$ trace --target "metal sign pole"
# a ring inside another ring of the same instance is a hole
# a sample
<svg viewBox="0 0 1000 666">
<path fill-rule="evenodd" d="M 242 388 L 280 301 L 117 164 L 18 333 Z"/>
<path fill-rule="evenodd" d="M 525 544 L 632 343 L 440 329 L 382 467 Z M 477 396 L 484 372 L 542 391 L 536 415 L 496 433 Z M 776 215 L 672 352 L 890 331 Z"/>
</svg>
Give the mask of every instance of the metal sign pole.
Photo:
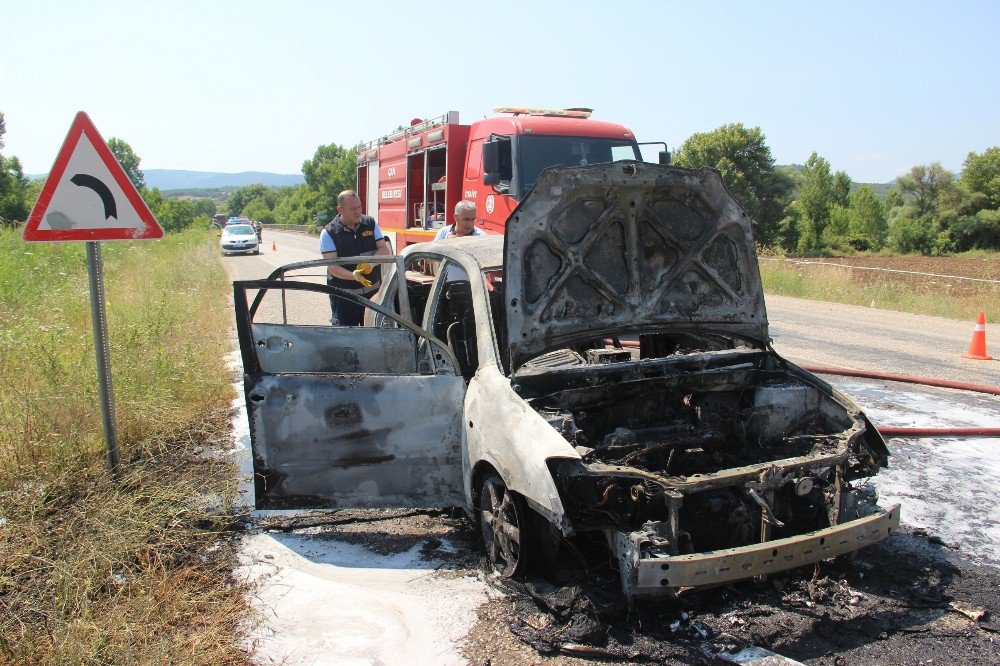
<svg viewBox="0 0 1000 666">
<path fill-rule="evenodd" d="M 118 472 L 119 456 L 114 409 L 114 399 L 110 367 L 110 357 L 107 339 L 107 330 L 103 273 L 103 266 L 100 249 L 100 241 L 86 241 L 92 321 L 104 432 L 107 446 L 109 471 L 114 475 Z"/>
</svg>

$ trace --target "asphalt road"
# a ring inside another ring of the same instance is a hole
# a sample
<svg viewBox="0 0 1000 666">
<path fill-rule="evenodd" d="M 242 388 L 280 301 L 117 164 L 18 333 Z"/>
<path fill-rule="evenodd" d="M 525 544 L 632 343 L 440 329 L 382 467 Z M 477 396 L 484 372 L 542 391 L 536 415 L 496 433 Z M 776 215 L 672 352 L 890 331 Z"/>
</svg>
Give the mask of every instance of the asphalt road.
<svg viewBox="0 0 1000 666">
<path fill-rule="evenodd" d="M 1000 386 L 1000 361 L 978 361 L 961 358 L 962 354 L 968 350 L 974 323 L 900 312 L 769 295 L 766 300 L 770 334 L 776 350 L 791 361 L 802 364 L 826 365 L 930 377 Z M 233 279 L 259 279 L 282 264 L 320 258 L 317 237 L 298 233 L 265 230 L 261 254 L 257 256 L 236 256 L 224 259 Z M 315 306 L 298 309 L 312 317 L 311 323 L 324 323 L 323 299 L 317 299 Z M 1000 359 L 1000 326 L 987 324 L 987 341 L 994 341 L 990 349 Z"/>
</svg>

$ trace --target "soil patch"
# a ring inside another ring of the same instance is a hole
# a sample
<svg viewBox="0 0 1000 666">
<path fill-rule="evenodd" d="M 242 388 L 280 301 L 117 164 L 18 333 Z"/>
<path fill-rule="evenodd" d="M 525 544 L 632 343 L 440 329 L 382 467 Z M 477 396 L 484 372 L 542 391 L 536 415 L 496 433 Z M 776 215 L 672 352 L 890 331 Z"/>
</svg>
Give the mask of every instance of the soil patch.
<svg viewBox="0 0 1000 666">
<path fill-rule="evenodd" d="M 993 256 L 977 258 L 955 257 L 933 257 L 911 256 L 889 257 L 845 257 L 825 258 L 813 260 L 826 263 L 835 263 L 841 265 L 900 270 L 984 279 L 1000 280 L 1000 253 Z"/>
</svg>

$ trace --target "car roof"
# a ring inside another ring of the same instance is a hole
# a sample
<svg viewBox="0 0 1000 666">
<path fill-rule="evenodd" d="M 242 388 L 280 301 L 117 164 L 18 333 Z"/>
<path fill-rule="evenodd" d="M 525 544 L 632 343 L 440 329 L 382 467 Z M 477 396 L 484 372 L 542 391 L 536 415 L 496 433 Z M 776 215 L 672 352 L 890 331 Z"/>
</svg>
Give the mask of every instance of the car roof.
<svg viewBox="0 0 1000 666">
<path fill-rule="evenodd" d="M 400 253 L 404 257 L 414 253 L 432 252 L 465 264 L 474 263 L 478 265 L 480 270 L 497 269 L 503 266 L 504 236 L 491 234 L 484 236 L 473 236 L 437 241 L 423 242 L 409 245 Z"/>
</svg>

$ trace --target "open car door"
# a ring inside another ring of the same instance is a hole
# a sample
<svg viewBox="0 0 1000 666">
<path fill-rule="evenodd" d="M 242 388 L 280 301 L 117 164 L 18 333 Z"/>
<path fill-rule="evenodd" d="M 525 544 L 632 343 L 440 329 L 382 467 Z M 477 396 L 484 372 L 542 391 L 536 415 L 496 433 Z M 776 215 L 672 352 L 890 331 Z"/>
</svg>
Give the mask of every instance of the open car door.
<svg viewBox="0 0 1000 666">
<path fill-rule="evenodd" d="M 257 509 L 463 506 L 461 422 L 466 384 L 447 345 L 403 316 L 349 292 L 321 284 L 271 279 L 234 282 L 234 303 L 244 371 L 244 384 L 252 447 Z M 395 323 L 376 328 L 261 323 L 254 320 L 265 293 L 280 289 L 282 297 L 293 292 L 331 294 L 361 303 Z M 253 303 L 248 304 L 248 291 L 258 291 Z"/>
</svg>

